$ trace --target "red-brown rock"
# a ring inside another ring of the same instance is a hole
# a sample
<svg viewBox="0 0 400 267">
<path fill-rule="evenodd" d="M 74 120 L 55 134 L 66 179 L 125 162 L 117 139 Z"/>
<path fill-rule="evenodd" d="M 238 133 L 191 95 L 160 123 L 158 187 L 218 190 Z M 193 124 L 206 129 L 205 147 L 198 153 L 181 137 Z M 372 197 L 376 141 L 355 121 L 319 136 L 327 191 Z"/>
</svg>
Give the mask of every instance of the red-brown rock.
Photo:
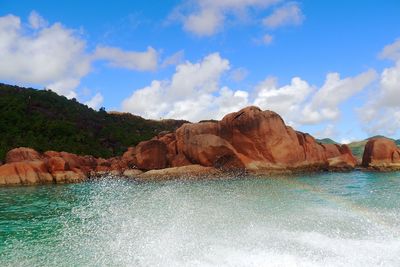
<svg viewBox="0 0 400 267">
<path fill-rule="evenodd" d="M 370 140 L 366 143 L 362 161 L 362 166 L 371 168 L 376 169 L 386 170 L 393 169 L 400 169 L 400 148 L 397 147 L 394 141 L 386 138 L 375 138 Z"/>
<path fill-rule="evenodd" d="M 42 161 L 27 161 L 8 163 L 0 166 L 0 184 L 9 184 L 7 185 L 16 184 L 28 184 L 49 183 L 53 182 L 53 176 L 48 172 L 46 164 Z"/>
<path fill-rule="evenodd" d="M 40 160 L 41 158 L 40 154 L 36 151 L 34 149 L 23 147 L 19 147 L 21 148 L 16 148 L 9 151 L 6 155 L 6 163 L 19 162 L 23 161 L 27 161 Z"/>
<path fill-rule="evenodd" d="M 167 149 L 166 145 L 162 142 L 158 140 L 152 140 L 139 143 L 135 150 L 136 154 L 135 153 L 136 161 L 136 165 L 138 169 L 145 170 L 162 169 L 167 167 Z"/>
<path fill-rule="evenodd" d="M 47 163 L 48 169 L 50 173 L 62 171 L 68 171 L 70 170 L 70 166 L 69 165 L 62 157 L 56 156 L 47 159 Z"/>
</svg>

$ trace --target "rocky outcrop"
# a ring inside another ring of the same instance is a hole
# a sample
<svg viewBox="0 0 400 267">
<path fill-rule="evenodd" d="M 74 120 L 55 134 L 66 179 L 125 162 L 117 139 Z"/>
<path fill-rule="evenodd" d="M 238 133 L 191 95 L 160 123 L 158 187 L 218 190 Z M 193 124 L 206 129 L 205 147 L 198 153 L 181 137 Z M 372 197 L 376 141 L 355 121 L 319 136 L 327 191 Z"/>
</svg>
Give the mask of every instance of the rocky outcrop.
<svg viewBox="0 0 400 267">
<path fill-rule="evenodd" d="M 49 151 L 42 154 L 30 148 L 17 148 L 8 152 L 6 158 L 6 164 L 0 166 L 0 185 L 27 184 L 60 183 L 80 182 L 86 179 L 90 168 L 91 168 L 96 160 L 94 158 L 86 156 L 78 156 L 70 153 Z"/>
<path fill-rule="evenodd" d="M 369 140 L 365 146 L 362 162 L 362 166 L 368 168 L 376 170 L 400 170 L 400 148 L 396 146 L 395 141 L 385 138 L 376 138 Z"/>
<path fill-rule="evenodd" d="M 33 149 L 29 148 L 21 147 L 20 148 L 16 148 L 9 151 L 6 155 L 6 163 L 19 162 L 24 161 L 28 161 L 39 160 L 41 157 L 39 153 Z"/>
<path fill-rule="evenodd" d="M 350 149 L 347 145 L 330 144 L 327 144 L 323 145 L 327 154 L 329 169 L 334 171 L 341 170 L 351 170 L 355 168 L 357 164 L 357 160 L 352 153 Z"/>
<path fill-rule="evenodd" d="M 24 161 L 22 162 L 14 162 L 5 164 L 0 167 L 0 185 L 8 184 L 27 184 L 50 183 L 53 181 L 53 178 L 47 170 L 46 164 L 42 161 Z"/>
<path fill-rule="evenodd" d="M 162 133 L 150 140 L 140 143 L 135 147 L 129 148 L 122 156 L 108 159 L 96 158 L 89 156 L 81 156 L 65 152 L 48 151 L 41 154 L 30 148 L 19 148 L 11 150 L 7 155 L 6 164 L 0 167 L 0 184 L 28 184 L 52 182 L 56 183 L 75 182 L 84 180 L 91 177 L 107 174 L 122 175 L 133 178 L 148 179 L 152 176 L 157 177 L 176 177 L 191 173 L 191 176 L 204 176 L 207 172 L 212 175 L 222 172 L 249 172 L 258 173 L 328 170 L 347 170 L 355 168 L 356 160 L 347 145 L 319 144 L 311 135 L 297 131 L 286 125 L 279 115 L 271 111 L 263 111 L 256 107 L 248 107 L 236 112 L 228 114 L 220 121 L 183 124 L 176 132 Z M 400 154 L 393 153 L 393 148 L 389 154 L 393 162 L 400 158 Z"/>
<path fill-rule="evenodd" d="M 184 124 L 176 132 L 153 138 L 167 145 L 167 167 L 175 167 L 196 164 L 226 170 L 243 170 L 257 172 L 268 170 L 325 170 L 329 169 L 340 170 L 352 169 L 356 166 L 356 161 L 347 145 L 323 145 L 316 142 L 314 138 L 308 134 L 298 132 L 287 126 L 279 115 L 271 111 L 263 111 L 256 107 L 248 107 L 227 115 L 220 122 L 206 122 L 191 124 Z"/>
</svg>

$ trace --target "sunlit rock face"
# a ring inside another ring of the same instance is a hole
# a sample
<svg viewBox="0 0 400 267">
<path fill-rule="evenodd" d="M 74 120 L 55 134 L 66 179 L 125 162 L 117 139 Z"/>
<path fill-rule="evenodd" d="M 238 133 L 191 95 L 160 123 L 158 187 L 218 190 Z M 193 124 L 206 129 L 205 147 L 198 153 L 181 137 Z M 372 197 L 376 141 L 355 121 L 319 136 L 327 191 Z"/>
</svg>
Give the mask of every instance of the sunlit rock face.
<svg viewBox="0 0 400 267">
<path fill-rule="evenodd" d="M 365 147 L 362 163 L 363 166 L 366 167 L 378 170 L 383 170 L 400 169 L 400 148 L 397 147 L 394 141 L 386 138 L 375 138 L 368 141 Z"/>
<path fill-rule="evenodd" d="M 339 169 L 350 169 L 355 167 L 356 161 L 347 145 L 324 145 L 317 143 L 313 137 L 308 134 L 298 132 L 287 126 L 277 113 L 270 111 L 263 111 L 256 107 L 252 106 L 227 115 L 220 122 L 205 122 L 183 125 L 174 133 L 169 134 L 167 138 L 163 135 L 153 138 L 166 144 L 168 148 L 168 165 L 172 167 L 181 166 L 185 164 L 199 164 L 205 166 L 211 166 L 227 170 L 236 169 L 243 169 L 256 171 L 276 169 L 303 169 L 307 170 L 332 168 Z"/>
</svg>

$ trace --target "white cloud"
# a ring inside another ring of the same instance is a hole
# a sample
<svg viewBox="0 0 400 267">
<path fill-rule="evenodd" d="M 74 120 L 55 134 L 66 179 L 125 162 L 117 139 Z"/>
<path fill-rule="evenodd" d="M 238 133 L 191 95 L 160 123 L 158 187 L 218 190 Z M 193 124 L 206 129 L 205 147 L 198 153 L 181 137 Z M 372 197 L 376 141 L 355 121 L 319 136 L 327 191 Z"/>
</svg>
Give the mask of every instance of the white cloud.
<svg viewBox="0 0 400 267">
<path fill-rule="evenodd" d="M 123 101 L 122 106 L 123 110 L 149 118 L 155 119 L 164 118 L 186 119 L 192 121 L 214 118 L 220 118 L 228 112 L 231 112 L 248 105 L 248 93 L 243 91 L 233 91 L 226 87 L 220 87 L 219 83 L 221 76 L 230 69 L 229 61 L 220 57 L 219 53 L 214 53 L 207 56 L 197 63 L 192 63 L 188 61 L 177 66 L 176 70 L 171 79 L 164 81 L 153 81 L 150 86 L 134 91 L 132 95 Z"/>
<path fill-rule="evenodd" d="M 162 65 L 160 66 L 165 67 L 172 65 L 176 65 L 182 63 L 184 61 L 184 57 L 185 55 L 184 50 L 181 50 L 164 59 Z"/>
<path fill-rule="evenodd" d="M 341 80 L 339 73 L 329 73 L 326 78 L 324 85 L 318 90 L 309 103 L 305 105 L 302 111 L 301 122 L 309 124 L 314 124 L 328 120 L 334 120 L 338 118 L 340 114 L 339 105 L 362 90 L 376 79 L 377 74 L 374 70 L 370 70 L 353 77 L 349 77 Z"/>
<path fill-rule="evenodd" d="M 227 73 L 230 68 L 229 61 L 220 57 L 218 52 L 207 56 L 197 63 L 192 63 L 188 61 L 177 66 L 176 71 L 169 80 L 161 81 L 155 80 L 149 86 L 134 91 L 131 96 L 125 99 L 122 104 L 122 110 L 153 119 L 165 118 L 186 119 L 192 121 L 196 121 L 204 119 L 220 119 L 227 113 L 237 110 L 248 105 L 256 105 L 264 109 L 272 110 L 278 113 L 291 125 L 313 124 L 323 122 L 335 121 L 340 115 L 339 106 L 351 97 L 362 90 L 374 80 L 376 75 L 373 70 L 367 71 L 356 76 L 341 79 L 338 73 L 329 73 L 324 84 L 318 89 L 299 77 L 294 77 L 288 85 L 278 86 L 276 78 L 267 78 L 249 92 L 241 90 L 233 90 L 220 85 L 220 79 L 223 74 Z"/>
<path fill-rule="evenodd" d="M 84 103 L 86 105 L 91 108 L 95 110 L 99 109 L 101 105 L 102 104 L 104 99 L 101 93 L 97 93 L 97 94 L 93 96 L 90 100 Z"/>
<path fill-rule="evenodd" d="M 115 67 L 124 68 L 134 70 L 143 71 L 147 71 L 156 70 L 158 63 L 158 54 L 156 50 L 151 47 L 147 47 L 147 51 L 143 52 L 125 51 L 119 48 L 103 46 L 99 46 L 94 53 L 93 58 L 99 60 L 107 60 L 110 66 Z"/>
<path fill-rule="evenodd" d="M 278 113 L 291 125 L 299 125 L 313 124 L 335 120 L 339 118 L 340 114 L 339 106 L 351 97 L 364 89 L 375 80 L 376 74 L 374 70 L 370 70 L 353 77 L 349 77 L 341 80 L 338 73 L 328 73 L 325 83 L 318 89 L 310 85 L 299 77 L 293 77 L 290 84 L 278 88 L 276 78 L 268 78 L 257 86 L 254 104 L 264 109 L 272 110 Z"/>
<path fill-rule="evenodd" d="M 189 31 L 201 36 L 208 36 L 214 34 L 222 25 L 223 20 L 224 20 L 222 12 L 217 9 L 203 9 L 198 13 L 189 15 L 184 21 L 184 26 L 185 30 Z"/>
<path fill-rule="evenodd" d="M 384 47 L 384 48 L 379 55 L 380 58 L 385 59 L 390 59 L 395 61 L 400 60 L 400 38 L 395 41 L 395 42 Z"/>
<path fill-rule="evenodd" d="M 109 60 L 110 65 L 136 70 L 154 70 L 157 66 L 158 54 L 151 46 L 144 52 L 123 51 L 117 48 L 109 47 L 99 47 L 94 55 L 87 51 L 85 39 L 76 30 L 70 29 L 58 22 L 51 25 L 36 12 L 32 10 L 28 19 L 29 24 L 22 23 L 19 17 L 12 15 L 0 16 L 0 79 L 24 85 L 42 85 L 70 98 L 77 97 L 76 89 L 79 85 L 81 79 L 91 71 L 91 65 L 94 60 L 101 59 Z"/>
<path fill-rule="evenodd" d="M 339 132 L 337 126 L 333 124 L 327 124 L 322 130 L 318 131 L 315 132 L 314 135 L 316 138 L 324 139 L 322 138 L 329 138 L 335 141 L 337 141 L 338 140 L 334 140 L 339 136 Z"/>
<path fill-rule="evenodd" d="M 85 42 L 77 35 L 75 31 L 68 29 L 59 23 L 55 23 L 49 27 L 44 27 L 43 19 L 36 13 L 30 14 L 30 25 L 38 31 L 32 33 L 22 26 L 20 18 L 12 15 L 8 15 L 0 18 L 0 79 L 15 81 L 22 83 L 27 83 L 42 84 L 46 86 L 51 86 L 57 92 L 66 96 L 75 97 L 74 90 L 82 77 L 89 73 L 90 69 L 90 59 L 85 53 Z"/>
<path fill-rule="evenodd" d="M 47 26 L 48 24 L 46 20 L 42 17 L 35 11 L 32 11 L 29 16 L 28 20 L 30 25 L 32 29 L 39 29 Z"/>
<path fill-rule="evenodd" d="M 296 3 L 290 3 L 276 9 L 272 14 L 267 17 L 263 19 L 263 23 L 266 27 L 271 28 L 275 28 L 286 25 L 301 25 L 304 19 L 304 16 L 298 4 Z"/>
<path fill-rule="evenodd" d="M 170 16 L 170 19 L 179 20 L 183 23 L 183 28 L 187 31 L 195 34 L 199 36 L 210 36 L 221 30 L 229 19 L 237 21 L 245 20 L 243 18 L 247 17 L 247 13 L 254 9 L 260 9 L 264 10 L 276 3 L 280 2 L 280 0 L 221 0 L 217 1 L 213 0 L 194 0 L 192 1 L 187 1 L 182 5 L 177 7 Z"/>
<path fill-rule="evenodd" d="M 314 90 L 307 82 L 298 77 L 292 78 L 291 83 L 282 87 L 278 87 L 276 78 L 269 77 L 258 85 L 256 89 L 257 93 L 254 102 L 254 104 L 264 109 L 272 110 L 278 113 L 286 119 L 291 124 L 298 120 L 298 115 L 303 104 L 307 98 Z"/>
<path fill-rule="evenodd" d="M 400 128 L 400 49 L 400 39 L 397 39 L 395 42 L 384 47 L 383 51 L 380 53 L 380 57 L 390 59 L 394 61 L 394 65 L 383 70 L 380 76 L 378 88 L 371 93 L 369 100 L 364 106 L 360 108 L 358 113 L 361 120 L 364 124 L 365 129 L 370 135 L 381 134 L 391 136 L 397 134 Z"/>
</svg>

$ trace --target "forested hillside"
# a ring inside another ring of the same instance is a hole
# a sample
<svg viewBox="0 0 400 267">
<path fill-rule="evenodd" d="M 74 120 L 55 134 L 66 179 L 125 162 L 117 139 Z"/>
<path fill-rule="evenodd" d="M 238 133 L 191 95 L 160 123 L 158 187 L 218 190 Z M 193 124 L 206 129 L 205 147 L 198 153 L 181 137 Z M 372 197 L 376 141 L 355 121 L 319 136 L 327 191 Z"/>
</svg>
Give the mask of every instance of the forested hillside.
<svg viewBox="0 0 400 267">
<path fill-rule="evenodd" d="M 70 100 L 49 90 L 37 90 L 30 88 L 23 88 L 4 84 L 0 84 L 0 160 L 4 159 L 5 153 L 10 149 L 21 146 L 26 146 L 41 151 L 51 150 L 72 152 L 78 154 L 89 154 L 98 157 L 109 157 L 122 154 L 128 146 L 136 145 L 140 141 L 149 139 L 162 131 L 173 131 L 185 122 L 181 120 L 164 120 L 160 121 L 148 120 L 128 113 L 110 114 L 102 110 L 96 111 L 74 100 Z"/>
</svg>

